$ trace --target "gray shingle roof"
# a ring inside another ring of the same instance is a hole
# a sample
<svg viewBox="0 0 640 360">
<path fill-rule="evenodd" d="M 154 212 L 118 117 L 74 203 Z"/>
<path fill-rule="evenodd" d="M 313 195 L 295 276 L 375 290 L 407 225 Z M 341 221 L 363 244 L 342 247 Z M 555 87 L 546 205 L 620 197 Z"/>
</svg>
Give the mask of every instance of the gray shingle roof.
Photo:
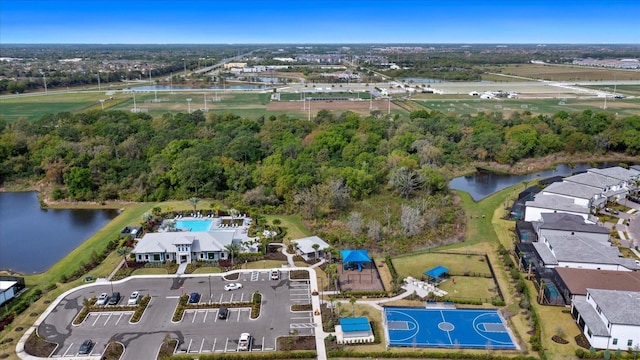
<svg viewBox="0 0 640 360">
<path fill-rule="evenodd" d="M 548 246 L 543 242 L 544 238 L 538 243 L 534 243 L 534 247 L 545 264 L 555 264 L 561 262 L 588 263 L 614 265 L 621 265 L 631 270 L 638 269 L 633 260 L 620 257 L 620 253 L 617 247 L 613 246 L 607 246 L 596 240 L 570 235 L 549 235 L 545 237 L 551 247 L 552 252 L 542 249 Z M 552 253 L 553 259 L 549 258 L 549 253 Z"/>
<path fill-rule="evenodd" d="M 614 186 L 620 184 L 621 180 L 616 179 L 595 173 L 582 173 L 576 175 L 570 176 L 564 179 L 563 182 L 569 182 L 573 183 L 586 185 L 592 187 L 604 190 L 607 186 Z"/>
<path fill-rule="evenodd" d="M 193 252 L 210 251 L 225 251 L 225 246 L 232 243 L 235 230 L 231 231 L 201 232 L 172 232 L 150 233 L 146 234 L 143 238 L 138 241 L 133 251 L 135 253 L 151 253 L 176 252 L 175 244 L 183 244 L 181 245 L 191 244 L 191 249 Z"/>
<path fill-rule="evenodd" d="M 527 201 L 524 206 L 530 207 L 528 206 L 555 210 L 559 210 L 580 213 L 589 214 L 589 208 L 581 205 L 575 204 L 573 199 L 555 195 L 551 195 L 537 194 L 533 201 Z"/>
<path fill-rule="evenodd" d="M 600 308 L 605 316 L 611 323 L 620 324 L 633 325 L 640 326 L 640 302 L 640 292 L 609 290 L 591 289 L 587 289 L 593 299 Z"/>
<path fill-rule="evenodd" d="M 609 230 L 604 227 L 593 224 L 585 223 L 584 218 L 581 216 L 573 214 L 561 213 L 544 213 L 541 214 L 543 221 L 541 222 L 533 222 L 533 225 L 536 230 L 541 229 L 559 230 L 574 231 L 594 233 L 608 234 Z"/>
<path fill-rule="evenodd" d="M 602 169 L 593 168 L 587 170 L 587 172 L 599 174 L 620 180 L 627 181 L 631 180 L 635 177 L 637 177 L 636 173 L 618 166 L 619 167 L 613 167 Z"/>
<path fill-rule="evenodd" d="M 572 303 L 575 308 L 579 311 L 580 315 L 585 322 L 588 327 L 594 335 L 599 336 L 610 336 L 606 326 L 601 319 L 594 308 L 589 304 L 585 298 L 575 298 Z"/>
<path fill-rule="evenodd" d="M 550 185 L 543 189 L 543 193 L 549 193 L 569 196 L 577 198 L 586 199 L 591 199 L 598 195 L 603 193 L 603 189 L 594 188 L 594 187 L 576 183 L 568 182 L 557 182 Z"/>
</svg>

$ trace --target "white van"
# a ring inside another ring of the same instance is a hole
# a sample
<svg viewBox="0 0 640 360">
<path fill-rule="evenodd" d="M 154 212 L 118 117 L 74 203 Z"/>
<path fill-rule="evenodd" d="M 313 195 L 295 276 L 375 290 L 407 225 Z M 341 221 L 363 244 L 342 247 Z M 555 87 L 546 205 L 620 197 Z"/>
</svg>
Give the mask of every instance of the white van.
<svg viewBox="0 0 640 360">
<path fill-rule="evenodd" d="M 273 280 L 279 280 L 280 275 L 280 271 L 277 269 L 272 269 L 270 272 L 270 279 Z"/>
</svg>

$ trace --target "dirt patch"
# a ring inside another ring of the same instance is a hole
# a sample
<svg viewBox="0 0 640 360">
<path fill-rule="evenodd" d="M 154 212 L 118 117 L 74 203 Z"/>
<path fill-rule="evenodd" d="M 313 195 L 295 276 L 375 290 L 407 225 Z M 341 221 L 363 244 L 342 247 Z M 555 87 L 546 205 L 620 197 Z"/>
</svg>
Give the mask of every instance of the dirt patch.
<svg viewBox="0 0 640 360">
<path fill-rule="evenodd" d="M 556 335 L 555 335 L 550 339 L 555 342 L 559 344 L 568 344 L 569 342 L 569 341 L 560 337 Z"/>
<path fill-rule="evenodd" d="M 364 263 L 360 272 L 357 267 L 352 269 L 345 269 L 344 265 L 341 261 L 338 265 L 338 274 L 340 275 L 339 284 L 341 291 L 383 291 L 385 290 L 377 270 L 373 264 L 373 263 Z"/>
</svg>

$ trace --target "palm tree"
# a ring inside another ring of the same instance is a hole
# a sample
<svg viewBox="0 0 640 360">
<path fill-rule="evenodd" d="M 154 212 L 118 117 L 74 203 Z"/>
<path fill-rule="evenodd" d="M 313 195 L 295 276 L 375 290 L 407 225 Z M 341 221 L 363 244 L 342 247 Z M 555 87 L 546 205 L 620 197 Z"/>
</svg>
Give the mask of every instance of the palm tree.
<svg viewBox="0 0 640 360">
<path fill-rule="evenodd" d="M 355 317 L 355 308 L 356 298 L 352 296 L 353 297 L 350 297 L 349 301 L 352 306 L 352 317 Z"/>
<path fill-rule="evenodd" d="M 237 256 L 240 250 L 240 246 L 237 244 L 231 243 L 227 245 L 226 244 L 225 249 L 228 251 L 231 258 L 231 264 L 233 267 L 234 263 L 234 259 L 236 255 Z"/>
<path fill-rule="evenodd" d="M 318 258 L 318 250 L 320 246 L 319 244 L 315 243 L 312 246 L 313 250 L 314 248 L 315 256 L 315 260 L 319 259 Z"/>
<path fill-rule="evenodd" d="M 123 256 L 124 260 L 125 267 L 128 268 L 127 260 L 127 256 L 131 253 L 132 249 L 129 247 L 119 247 L 117 250 L 117 254 L 121 256 Z"/>
<path fill-rule="evenodd" d="M 193 207 L 194 209 L 194 213 L 195 213 L 197 209 L 197 205 L 200 201 L 200 199 L 196 197 L 191 197 L 193 198 L 189 198 L 188 201 Z"/>
</svg>

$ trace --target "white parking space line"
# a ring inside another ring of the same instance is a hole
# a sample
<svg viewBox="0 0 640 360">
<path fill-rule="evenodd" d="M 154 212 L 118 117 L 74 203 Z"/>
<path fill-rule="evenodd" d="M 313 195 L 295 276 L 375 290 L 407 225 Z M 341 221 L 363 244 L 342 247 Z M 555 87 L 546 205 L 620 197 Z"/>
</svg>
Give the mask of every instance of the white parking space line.
<svg viewBox="0 0 640 360">
<path fill-rule="evenodd" d="M 167 296 L 164 298 L 169 299 L 178 299 L 181 297 L 179 296 Z"/>
<path fill-rule="evenodd" d="M 68 355 L 67 354 L 73 345 L 73 343 L 71 343 L 67 349 L 63 354 L 62 356 L 64 357 Z"/>
<path fill-rule="evenodd" d="M 241 311 L 238 311 L 237 321 L 239 322 L 240 321 L 240 317 Z"/>
<path fill-rule="evenodd" d="M 93 322 L 92 326 L 95 326 L 97 322 L 100 318 L 100 315 L 97 315 L 95 318 L 94 322 Z"/>
<path fill-rule="evenodd" d="M 187 353 L 191 352 L 190 351 L 191 346 L 193 341 L 193 339 L 190 339 L 189 344 L 187 349 Z"/>
<path fill-rule="evenodd" d="M 122 313 L 120 313 L 118 319 L 115 324 L 117 326 L 120 321 L 122 318 L 124 314 Z"/>
<path fill-rule="evenodd" d="M 217 341 L 217 338 L 214 338 L 214 342 L 212 348 L 212 350 L 210 351 L 214 352 L 215 350 L 216 345 Z"/>
<path fill-rule="evenodd" d="M 201 353 L 203 351 L 203 347 L 205 339 L 203 337 L 201 344 L 199 352 Z"/>
<path fill-rule="evenodd" d="M 209 312 L 210 311 L 205 311 L 203 322 L 206 322 L 207 316 Z"/>
<path fill-rule="evenodd" d="M 223 300 L 223 296 L 225 295 L 221 294 L 220 297 L 219 303 L 220 303 L 224 302 L 221 300 Z"/>
<path fill-rule="evenodd" d="M 112 313 L 109 313 L 106 320 L 103 325 L 103 326 L 107 326 L 105 325 L 107 324 L 109 320 L 112 315 Z"/>
<path fill-rule="evenodd" d="M 92 351 L 96 349 L 100 349 L 99 348 L 98 346 L 99 342 L 95 342 L 97 343 L 94 343 L 90 353 L 89 356 L 96 355 L 100 355 L 100 353 L 97 353 L 93 354 Z"/>
<path fill-rule="evenodd" d="M 309 320 L 310 316 L 305 316 L 307 317 L 292 317 L 289 319 L 296 320 Z"/>
<path fill-rule="evenodd" d="M 243 302 L 244 294 L 243 292 L 241 295 L 240 302 Z"/>
<path fill-rule="evenodd" d="M 262 340 L 262 351 L 265 351 L 265 339 L 263 335 Z"/>
<path fill-rule="evenodd" d="M 227 337 L 225 345 L 225 347 L 224 351 L 226 352 L 228 348 L 228 346 L 229 338 Z"/>
</svg>

